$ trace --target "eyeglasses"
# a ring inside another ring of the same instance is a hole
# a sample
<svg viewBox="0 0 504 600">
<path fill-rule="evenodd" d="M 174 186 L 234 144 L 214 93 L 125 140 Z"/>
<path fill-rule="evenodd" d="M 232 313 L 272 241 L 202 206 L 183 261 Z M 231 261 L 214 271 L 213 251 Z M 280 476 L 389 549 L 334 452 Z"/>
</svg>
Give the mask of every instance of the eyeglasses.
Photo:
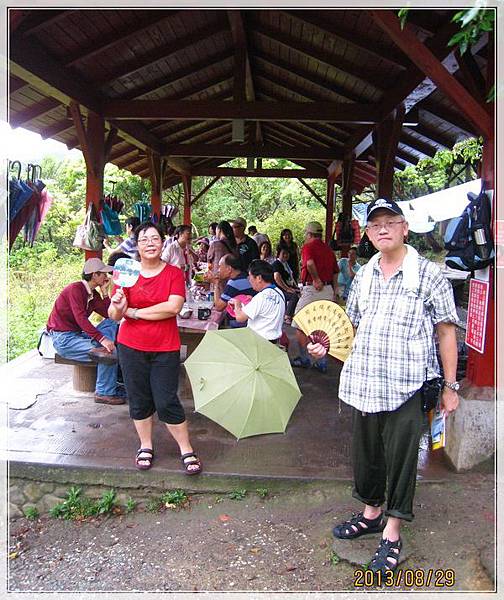
<svg viewBox="0 0 504 600">
<path fill-rule="evenodd" d="M 137 240 L 137 244 L 140 245 L 144 245 L 148 243 L 149 242 L 157 243 L 161 242 L 161 237 L 157 236 L 153 236 L 151 237 L 146 237 L 140 238 Z"/>
<path fill-rule="evenodd" d="M 384 228 L 387 230 L 391 229 L 397 225 L 405 223 L 405 222 L 406 221 L 403 220 L 399 221 L 387 221 L 383 223 L 367 225 L 367 229 L 373 232 L 377 232 Z"/>
</svg>

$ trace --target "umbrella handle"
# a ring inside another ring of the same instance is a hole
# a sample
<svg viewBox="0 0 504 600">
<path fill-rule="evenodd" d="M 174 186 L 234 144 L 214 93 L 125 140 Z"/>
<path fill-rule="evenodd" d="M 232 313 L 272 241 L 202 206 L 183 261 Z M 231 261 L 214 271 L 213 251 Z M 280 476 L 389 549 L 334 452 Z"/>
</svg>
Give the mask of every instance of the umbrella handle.
<svg viewBox="0 0 504 600">
<path fill-rule="evenodd" d="M 16 167 L 16 164 L 18 169 L 17 176 L 17 180 L 20 180 L 21 174 L 21 170 L 22 166 L 20 161 L 18 160 L 14 160 L 16 161 L 11 161 L 9 165 L 9 171 Z"/>
</svg>

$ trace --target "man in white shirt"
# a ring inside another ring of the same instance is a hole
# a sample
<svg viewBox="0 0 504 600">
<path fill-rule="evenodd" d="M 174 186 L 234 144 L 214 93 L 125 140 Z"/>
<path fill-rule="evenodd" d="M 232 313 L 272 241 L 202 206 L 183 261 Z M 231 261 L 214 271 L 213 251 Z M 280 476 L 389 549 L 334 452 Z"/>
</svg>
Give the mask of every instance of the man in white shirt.
<svg viewBox="0 0 504 600">
<path fill-rule="evenodd" d="M 233 305 L 238 323 L 247 321 L 247 326 L 261 336 L 273 343 L 277 343 L 282 334 L 282 328 L 285 312 L 285 298 L 282 291 L 274 283 L 273 267 L 265 261 L 255 259 L 250 265 L 248 278 L 252 287 L 257 293 L 245 307 L 239 299 L 232 298 L 227 302 Z"/>
</svg>

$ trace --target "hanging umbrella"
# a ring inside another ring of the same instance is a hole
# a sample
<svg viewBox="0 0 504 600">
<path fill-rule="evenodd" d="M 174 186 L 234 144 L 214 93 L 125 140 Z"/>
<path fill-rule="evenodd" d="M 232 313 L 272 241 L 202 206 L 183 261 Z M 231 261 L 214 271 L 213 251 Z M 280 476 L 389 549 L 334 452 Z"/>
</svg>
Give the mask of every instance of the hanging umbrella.
<svg viewBox="0 0 504 600">
<path fill-rule="evenodd" d="M 239 439 L 255 435 L 271 433 L 283 433 L 301 394 L 286 353 L 248 328 L 231 330 L 207 331 L 202 341 L 184 364 L 192 386 L 196 411 L 208 417 L 229 431 Z"/>
</svg>

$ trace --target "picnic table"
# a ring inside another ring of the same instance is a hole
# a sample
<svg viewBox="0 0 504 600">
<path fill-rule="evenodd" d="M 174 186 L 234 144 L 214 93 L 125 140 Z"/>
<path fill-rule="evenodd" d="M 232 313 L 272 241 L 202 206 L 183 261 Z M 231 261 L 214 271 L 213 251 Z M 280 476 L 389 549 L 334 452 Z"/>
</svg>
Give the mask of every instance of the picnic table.
<svg viewBox="0 0 504 600">
<path fill-rule="evenodd" d="M 187 357 L 191 354 L 203 338 L 206 331 L 217 330 L 223 321 L 225 315 L 225 311 L 219 311 L 212 307 L 210 317 L 206 320 L 202 320 L 198 319 L 197 314 L 198 308 L 195 304 L 192 308 L 193 312 L 189 318 L 182 318 L 178 314 L 177 321 L 181 342 L 181 344 L 187 346 Z"/>
</svg>

